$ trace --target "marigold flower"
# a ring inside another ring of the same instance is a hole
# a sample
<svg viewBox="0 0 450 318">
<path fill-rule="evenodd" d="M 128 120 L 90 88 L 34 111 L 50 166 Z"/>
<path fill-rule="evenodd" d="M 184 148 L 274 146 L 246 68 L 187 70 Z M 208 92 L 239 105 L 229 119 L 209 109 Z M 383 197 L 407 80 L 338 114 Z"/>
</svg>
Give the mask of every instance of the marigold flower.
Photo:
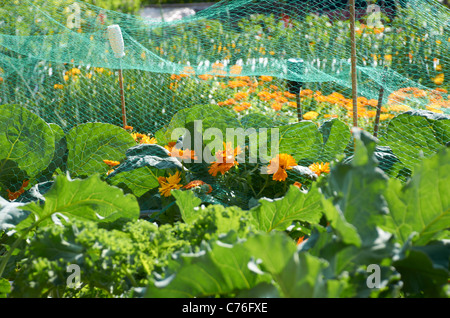
<svg viewBox="0 0 450 318">
<path fill-rule="evenodd" d="M 319 163 L 318 162 L 311 164 L 308 168 L 312 171 L 318 176 L 319 176 L 323 173 L 329 173 L 330 171 L 330 167 L 328 162 L 324 164 L 323 162 Z"/>
<path fill-rule="evenodd" d="M 300 189 L 301 189 L 302 184 L 296 181 L 293 185 Z"/>
<path fill-rule="evenodd" d="M 271 107 L 272 109 L 276 111 L 280 111 L 282 108 L 282 104 L 277 102 L 276 102 L 272 104 Z"/>
<path fill-rule="evenodd" d="M 54 87 L 54 89 L 62 89 L 65 87 L 61 84 L 55 84 Z"/>
<path fill-rule="evenodd" d="M 171 191 L 180 189 L 183 185 L 179 184 L 181 180 L 180 176 L 178 171 L 173 175 L 169 175 L 169 177 L 160 177 L 159 176 L 158 181 L 161 187 L 159 189 L 160 194 L 166 197 L 172 196 L 171 195 Z"/>
<path fill-rule="evenodd" d="M 142 144 L 156 144 L 157 142 L 156 138 L 143 134 L 139 133 L 132 133 L 131 135 L 137 143 Z"/>
<path fill-rule="evenodd" d="M 220 150 L 216 152 L 217 161 L 213 162 L 210 167 L 208 172 L 213 176 L 216 176 L 219 172 L 223 175 L 234 166 L 239 164 L 234 158 L 239 155 L 242 151 L 239 146 L 233 149 L 231 143 L 232 142 L 224 143 L 224 150 Z"/>
<path fill-rule="evenodd" d="M 176 142 L 169 142 L 168 145 L 164 146 L 169 152 L 169 156 L 175 157 L 184 160 L 188 159 L 195 160 L 197 159 L 197 157 L 194 150 L 184 149 L 179 149 L 174 146 L 176 146 Z"/>
<path fill-rule="evenodd" d="M 25 192 L 25 188 L 28 186 L 29 182 L 29 180 L 24 180 L 19 190 L 14 192 L 12 192 L 8 189 L 7 188 L 8 198 L 11 202 L 12 201 L 16 199 Z"/>
<path fill-rule="evenodd" d="M 308 112 L 303 115 L 303 119 L 308 120 L 313 120 L 317 118 L 319 114 L 317 112 L 313 111 L 310 111 Z"/>
<path fill-rule="evenodd" d="M 269 82 L 273 80 L 273 77 L 271 76 L 260 76 L 260 80 L 262 81 Z"/>
<path fill-rule="evenodd" d="M 238 101 L 243 100 L 241 99 L 246 99 L 248 97 L 248 93 L 246 92 L 238 92 L 234 95 L 234 99 Z"/>
<path fill-rule="evenodd" d="M 241 74 L 242 70 L 242 66 L 238 65 L 232 65 L 234 66 L 230 67 L 230 74 L 237 75 Z"/>
<path fill-rule="evenodd" d="M 267 168 L 267 173 L 269 174 L 273 174 L 273 180 L 278 181 L 285 181 L 288 175 L 287 174 L 286 170 L 290 170 L 291 169 L 295 166 L 297 165 L 296 161 L 291 155 L 284 153 L 282 154 L 278 154 L 275 158 L 271 159 Z"/>
</svg>

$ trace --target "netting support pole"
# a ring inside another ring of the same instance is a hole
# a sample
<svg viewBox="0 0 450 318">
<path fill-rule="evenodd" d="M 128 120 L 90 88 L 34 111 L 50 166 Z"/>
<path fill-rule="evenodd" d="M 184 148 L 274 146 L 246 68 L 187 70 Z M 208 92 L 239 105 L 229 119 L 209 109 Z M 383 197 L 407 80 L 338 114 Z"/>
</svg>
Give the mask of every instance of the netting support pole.
<svg viewBox="0 0 450 318">
<path fill-rule="evenodd" d="M 297 112 L 298 122 L 301 122 L 303 118 L 302 112 L 301 99 L 301 89 L 300 87 L 300 91 L 296 93 Z"/>
<path fill-rule="evenodd" d="M 356 20 L 355 11 L 355 0 L 349 0 L 350 8 L 350 26 L 351 48 L 351 71 L 352 89 L 353 111 L 353 127 L 358 127 L 357 98 L 357 84 L 356 61 L 356 51 L 355 28 L 355 18 Z"/>
<path fill-rule="evenodd" d="M 380 88 L 377 106 L 377 110 L 375 120 L 374 127 L 374 131 L 373 136 L 376 137 L 378 136 L 379 125 L 381 113 L 382 103 L 384 92 L 384 88 L 381 86 Z"/>
<path fill-rule="evenodd" d="M 121 59 L 119 59 L 119 63 L 120 65 L 118 73 L 119 77 L 119 82 L 121 99 L 122 117 L 123 124 L 123 128 L 126 129 L 127 123 L 126 113 L 125 100 L 123 84 L 123 77 L 122 70 Z"/>
</svg>

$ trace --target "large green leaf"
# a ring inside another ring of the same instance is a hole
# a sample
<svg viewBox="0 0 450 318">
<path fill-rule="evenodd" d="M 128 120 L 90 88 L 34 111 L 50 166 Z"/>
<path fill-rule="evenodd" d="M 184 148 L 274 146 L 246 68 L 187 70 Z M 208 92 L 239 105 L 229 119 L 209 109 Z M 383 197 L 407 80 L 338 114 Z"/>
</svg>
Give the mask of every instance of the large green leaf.
<svg viewBox="0 0 450 318">
<path fill-rule="evenodd" d="M 236 291 L 250 289 L 254 287 L 259 283 L 263 281 L 268 281 L 269 277 L 263 274 L 257 274 L 249 268 L 248 264 L 251 259 L 251 255 L 246 247 L 243 243 L 230 244 L 217 241 L 212 244 L 209 250 L 191 254 L 181 253 L 178 257 L 180 266 L 177 272 L 168 277 L 164 280 L 155 282 L 148 287 L 146 296 L 150 298 L 171 298 L 204 297 L 218 295 L 222 294 L 226 295 Z"/>
<path fill-rule="evenodd" d="M 385 229 L 395 234 L 400 242 L 406 242 L 409 236 L 414 232 L 419 233 L 414 244 L 423 245 L 432 240 L 435 235 L 444 230 L 450 228 L 450 150 L 444 149 L 431 158 L 423 160 L 420 164 L 416 166 L 413 174 L 410 180 L 407 184 L 402 184 L 398 179 L 390 179 L 388 186 L 384 191 L 384 195 L 388 203 L 390 213 L 386 217 L 386 224 Z"/>
<path fill-rule="evenodd" d="M 208 128 L 216 128 L 220 130 L 225 138 L 227 128 L 237 128 L 242 126 L 234 113 L 225 108 L 212 104 L 210 105 L 198 105 L 181 110 L 174 115 L 171 120 L 166 129 L 157 133 L 156 137 L 160 143 L 166 143 L 175 139 L 172 134 L 176 128 L 186 128 L 188 123 L 191 123 L 195 121 L 201 121 L 202 129 L 203 131 Z"/>
<path fill-rule="evenodd" d="M 166 149 L 158 145 L 145 144 L 133 147 L 127 150 L 126 154 L 127 158 L 107 177 L 108 183 L 118 186 L 139 197 L 146 192 L 159 186 L 158 177 L 166 175 L 166 170 L 172 171 L 184 169 L 181 163 L 176 157 L 170 157 Z"/>
<path fill-rule="evenodd" d="M 351 133 L 349 128 L 346 124 L 341 121 L 337 119 L 333 119 L 323 123 L 319 130 L 322 134 L 324 143 L 323 150 L 320 156 L 320 161 L 331 162 L 338 154 L 343 154 L 346 147 L 349 142 L 351 137 Z"/>
<path fill-rule="evenodd" d="M 278 230 L 285 230 L 294 221 L 302 221 L 314 224 L 319 222 L 322 214 L 321 196 L 316 187 L 314 185 L 306 194 L 295 186 L 291 186 L 283 198 L 273 200 L 264 198 L 259 200 L 260 205 L 257 206 L 251 209 L 258 225 L 258 229 L 264 231 L 269 232 L 275 229 Z"/>
<path fill-rule="evenodd" d="M 136 220 L 139 216 L 139 206 L 135 197 L 131 195 L 124 195 L 122 190 L 116 187 L 112 186 L 101 180 L 98 174 L 95 174 L 86 179 L 77 179 L 71 180 L 64 176 L 58 175 L 52 187 L 45 195 L 45 201 L 42 205 L 40 202 L 32 202 L 20 208 L 31 212 L 30 216 L 16 227 L 17 230 L 23 229 L 27 226 L 43 225 L 52 223 L 52 218 L 59 217 L 80 218 L 100 222 L 110 222 L 119 219 L 125 219 Z"/>
<path fill-rule="evenodd" d="M 342 230 L 350 224 L 352 228 L 356 229 L 357 233 L 361 240 L 361 244 L 372 244 L 373 240 L 378 239 L 378 233 L 376 227 L 380 216 L 387 212 L 387 205 L 383 197 L 388 178 L 377 166 L 378 163 L 375 158 L 374 154 L 376 146 L 375 140 L 367 133 L 363 131 L 354 130 L 355 144 L 355 154 L 350 163 L 340 162 L 333 166 L 331 169 L 328 182 L 322 189 L 327 199 L 332 198 L 332 203 L 337 210 L 327 209 L 326 215 L 333 217 L 330 221 L 339 226 L 341 235 L 345 235 L 346 239 L 352 241 L 358 245 L 358 241 L 356 233 L 350 234 L 351 233 L 343 234 Z"/>
<path fill-rule="evenodd" d="M 52 129 L 41 118 L 22 107 L 15 105 L 0 105 L 0 186 L 4 191 L 9 188 L 12 192 L 18 190 L 10 187 L 14 186 L 16 187 L 21 185 L 24 178 L 32 178 L 47 167 L 52 159 L 55 148 L 55 138 Z"/>
<path fill-rule="evenodd" d="M 171 192 L 175 198 L 184 222 L 189 223 L 196 219 L 199 213 L 193 209 L 197 207 L 202 203 L 201 199 L 197 197 L 193 191 L 184 191 L 176 190 Z"/>
<path fill-rule="evenodd" d="M 108 167 L 102 160 L 109 160 L 120 161 L 125 157 L 125 153 L 128 148 L 136 145 L 136 143 L 129 133 L 120 127 L 104 123 L 85 123 L 77 126 L 71 129 L 67 135 L 67 142 L 68 152 L 67 167 L 72 176 L 78 176 L 89 175 L 95 173 L 107 173 Z"/>
<path fill-rule="evenodd" d="M 450 117 L 426 111 L 409 111 L 397 116 L 390 121 L 385 136 L 384 142 L 391 148 L 394 153 L 402 162 L 405 166 L 411 169 L 414 165 L 419 163 L 422 157 L 426 158 L 431 156 L 449 140 L 450 132 Z"/>
<path fill-rule="evenodd" d="M 278 129 L 279 135 L 279 153 L 287 153 L 291 155 L 296 159 L 298 163 L 309 163 L 316 160 L 322 150 L 323 138 L 316 125 L 310 121 L 303 121 L 298 123 L 272 128 L 274 129 Z"/>
</svg>

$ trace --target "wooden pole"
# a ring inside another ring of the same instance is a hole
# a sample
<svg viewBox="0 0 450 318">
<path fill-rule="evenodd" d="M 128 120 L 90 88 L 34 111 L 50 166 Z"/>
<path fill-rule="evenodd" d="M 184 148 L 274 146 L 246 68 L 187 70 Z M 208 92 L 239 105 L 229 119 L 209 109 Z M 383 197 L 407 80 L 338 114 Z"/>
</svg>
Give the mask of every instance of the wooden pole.
<svg viewBox="0 0 450 318">
<path fill-rule="evenodd" d="M 350 26 L 351 48 L 351 67 L 352 89 L 353 111 L 353 127 L 358 127 L 357 98 L 357 84 L 356 61 L 356 52 L 355 29 L 355 0 L 349 0 L 350 8 Z"/>
<path fill-rule="evenodd" d="M 301 122 L 303 119 L 303 117 L 301 105 L 301 87 L 300 90 L 297 94 L 296 92 L 296 96 L 297 110 L 298 122 Z"/>
<path fill-rule="evenodd" d="M 379 125 L 381 112 L 383 96 L 384 94 L 384 88 L 381 86 L 380 88 L 377 106 L 377 110 L 375 120 L 374 127 L 374 131 L 373 136 L 376 137 L 378 136 Z"/>
<path fill-rule="evenodd" d="M 123 79 L 122 68 L 120 64 L 119 73 L 119 82 L 121 99 L 122 117 L 123 124 L 123 128 L 126 129 L 127 123 L 126 113 L 125 102 L 124 92 L 123 83 Z"/>
</svg>

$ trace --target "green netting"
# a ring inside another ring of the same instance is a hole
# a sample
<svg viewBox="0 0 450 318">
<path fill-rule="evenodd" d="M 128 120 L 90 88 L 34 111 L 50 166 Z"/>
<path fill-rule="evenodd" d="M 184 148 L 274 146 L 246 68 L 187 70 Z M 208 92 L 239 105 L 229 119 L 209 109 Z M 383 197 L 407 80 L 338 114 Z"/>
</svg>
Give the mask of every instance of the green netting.
<svg viewBox="0 0 450 318">
<path fill-rule="evenodd" d="M 68 172 L 74 176 L 109 172 L 103 160 L 122 161 L 122 173 L 115 172 L 108 180 L 141 197 L 158 186 L 158 178 L 164 174 L 153 163 L 137 164 L 135 153 L 124 153 L 137 143 L 155 143 L 164 147 L 174 141 L 171 134 L 175 128 L 186 127 L 193 133 L 195 120 L 201 120 L 204 128 L 216 128 L 225 133 L 226 128 L 279 128 L 280 152 L 291 154 L 300 165 L 307 166 L 315 162 L 329 162 L 343 154 L 351 159 L 352 94 L 350 16 L 348 2 L 343 0 L 252 1 L 248 0 L 222 1 L 194 15 L 177 21 L 163 22 L 106 10 L 81 1 L 1 0 L 0 15 L 0 89 L 1 147 L 0 186 L 2 195 L 20 189 L 23 180 L 32 180 L 28 186 L 52 180 L 55 171 Z M 433 0 L 365 1 L 356 0 L 356 37 L 358 126 L 372 133 L 380 99 L 379 158 L 383 169 L 393 176 L 406 178 L 421 157 L 430 155 L 450 141 L 450 106 L 447 81 L 450 62 L 447 54 L 450 43 L 450 10 Z M 123 36 L 125 56 L 118 59 L 110 45 L 107 27 L 119 24 Z M 211 183 L 215 183 L 205 165 L 186 164 L 195 177 Z M 231 205 L 238 192 L 252 197 L 250 189 L 237 188 L 234 194 L 224 191 L 223 202 Z M 128 129 L 124 129 L 119 70 L 123 70 L 123 88 Z M 233 188 L 236 182 L 225 179 L 217 183 L 216 189 Z M 42 123 L 49 123 L 53 141 L 45 139 Z M 290 68 L 289 59 L 304 60 L 299 68 Z M 140 155 L 154 155 L 155 148 L 142 147 Z M 289 83 L 303 83 L 300 91 L 289 90 Z M 27 156 L 35 161 L 35 165 L 23 160 Z"/>
</svg>

